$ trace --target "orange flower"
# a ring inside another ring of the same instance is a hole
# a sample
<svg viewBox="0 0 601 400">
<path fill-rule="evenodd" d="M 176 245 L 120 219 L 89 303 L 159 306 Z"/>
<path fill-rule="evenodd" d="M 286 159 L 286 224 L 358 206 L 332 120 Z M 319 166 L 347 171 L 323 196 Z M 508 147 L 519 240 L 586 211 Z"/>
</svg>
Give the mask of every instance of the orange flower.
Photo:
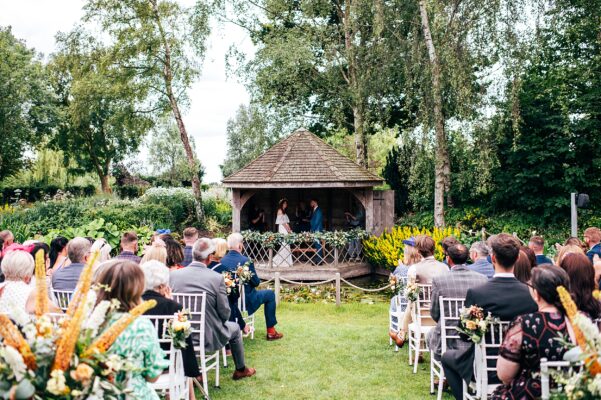
<svg viewBox="0 0 601 400">
<path fill-rule="evenodd" d="M 576 342 L 585 354 L 589 351 L 588 347 L 587 340 L 582 331 L 575 322 L 575 318 L 578 314 L 578 309 L 569 292 L 563 286 L 559 286 L 557 289 L 561 302 L 572 325 L 576 339 Z M 585 363 L 588 367 L 590 373 L 594 376 L 601 373 L 601 365 L 594 354 L 586 358 Z"/>
<path fill-rule="evenodd" d="M 82 358 L 87 358 L 92 356 L 93 354 L 106 352 L 111 346 L 122 332 L 136 319 L 150 309 L 156 306 L 156 300 L 148 300 L 139 305 L 123 316 L 106 330 L 86 349 L 82 355 Z"/>
<path fill-rule="evenodd" d="M 8 317 L 4 314 L 0 314 L 0 335 L 4 340 L 4 344 L 17 349 L 23 358 L 25 365 L 31 370 L 36 370 L 37 366 L 35 357 L 32 352 L 30 347 L 18 329 Z"/>
<path fill-rule="evenodd" d="M 85 303 L 86 298 L 91 285 L 93 273 L 93 267 L 96 261 L 99 256 L 99 251 L 95 251 L 91 256 L 88 261 L 86 265 L 81 273 L 77 287 L 75 292 L 70 302 L 66 313 L 68 317 L 73 317 L 75 312 L 79 307 L 81 303 Z"/>
<path fill-rule="evenodd" d="M 36 287 L 35 310 L 35 316 L 40 317 L 48 312 L 49 308 L 49 302 L 47 285 L 46 274 L 46 268 L 44 255 L 44 251 L 40 249 L 35 255 L 35 267 Z"/>
</svg>

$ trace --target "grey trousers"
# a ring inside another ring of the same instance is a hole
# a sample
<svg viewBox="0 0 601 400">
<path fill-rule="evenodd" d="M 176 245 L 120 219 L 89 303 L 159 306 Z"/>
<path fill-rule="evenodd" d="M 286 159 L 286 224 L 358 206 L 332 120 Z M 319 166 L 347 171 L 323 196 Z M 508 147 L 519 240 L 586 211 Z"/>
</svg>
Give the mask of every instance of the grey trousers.
<svg viewBox="0 0 601 400">
<path fill-rule="evenodd" d="M 233 325 L 230 328 L 231 335 L 229 341 L 230 346 L 236 370 L 241 370 L 245 368 L 245 361 L 244 348 L 242 336 L 240 329 L 237 323 L 229 321 L 225 324 L 229 325 Z"/>
</svg>

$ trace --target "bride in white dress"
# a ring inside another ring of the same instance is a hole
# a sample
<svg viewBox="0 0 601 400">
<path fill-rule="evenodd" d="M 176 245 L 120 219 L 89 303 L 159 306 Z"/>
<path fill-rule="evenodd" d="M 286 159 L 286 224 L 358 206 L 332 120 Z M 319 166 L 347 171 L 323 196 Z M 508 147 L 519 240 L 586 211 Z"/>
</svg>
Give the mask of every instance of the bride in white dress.
<svg viewBox="0 0 601 400">
<path fill-rule="evenodd" d="M 278 226 L 278 233 L 286 235 L 290 234 L 292 232 L 289 218 L 286 213 L 288 202 L 286 198 L 279 201 L 276 222 Z M 273 259 L 273 265 L 276 267 L 291 267 L 293 263 L 291 249 L 289 244 L 282 244 Z"/>
</svg>

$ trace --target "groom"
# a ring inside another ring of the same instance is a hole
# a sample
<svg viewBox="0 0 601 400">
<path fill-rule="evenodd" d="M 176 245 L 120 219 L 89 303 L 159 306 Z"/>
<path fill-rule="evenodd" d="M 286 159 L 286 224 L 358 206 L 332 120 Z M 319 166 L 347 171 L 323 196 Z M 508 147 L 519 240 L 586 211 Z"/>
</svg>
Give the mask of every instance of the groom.
<svg viewBox="0 0 601 400">
<path fill-rule="evenodd" d="M 320 208 L 316 199 L 311 199 L 310 204 L 312 210 L 310 222 L 310 229 L 312 233 L 323 232 L 323 216 L 321 208 Z M 320 240 L 316 240 L 314 242 L 317 255 L 318 255 L 318 264 L 321 264 L 323 261 L 323 251 Z"/>
</svg>

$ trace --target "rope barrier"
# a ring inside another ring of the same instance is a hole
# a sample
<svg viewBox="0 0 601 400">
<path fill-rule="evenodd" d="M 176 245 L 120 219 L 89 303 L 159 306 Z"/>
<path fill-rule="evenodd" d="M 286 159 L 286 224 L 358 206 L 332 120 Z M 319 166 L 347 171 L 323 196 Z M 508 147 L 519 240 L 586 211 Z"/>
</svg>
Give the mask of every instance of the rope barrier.
<svg viewBox="0 0 601 400">
<path fill-rule="evenodd" d="M 336 280 L 336 278 L 334 278 L 327 280 L 315 282 L 302 282 L 294 281 L 283 278 L 280 277 L 279 280 L 283 282 L 300 285 L 303 286 L 315 286 L 332 282 Z"/>
<path fill-rule="evenodd" d="M 340 279 L 348 285 L 352 287 L 363 291 L 370 292 L 377 292 L 382 291 L 391 287 L 393 285 L 389 284 L 380 288 L 368 289 L 370 288 L 362 288 L 355 285 L 349 282 L 345 279 L 341 277 Z"/>
</svg>

